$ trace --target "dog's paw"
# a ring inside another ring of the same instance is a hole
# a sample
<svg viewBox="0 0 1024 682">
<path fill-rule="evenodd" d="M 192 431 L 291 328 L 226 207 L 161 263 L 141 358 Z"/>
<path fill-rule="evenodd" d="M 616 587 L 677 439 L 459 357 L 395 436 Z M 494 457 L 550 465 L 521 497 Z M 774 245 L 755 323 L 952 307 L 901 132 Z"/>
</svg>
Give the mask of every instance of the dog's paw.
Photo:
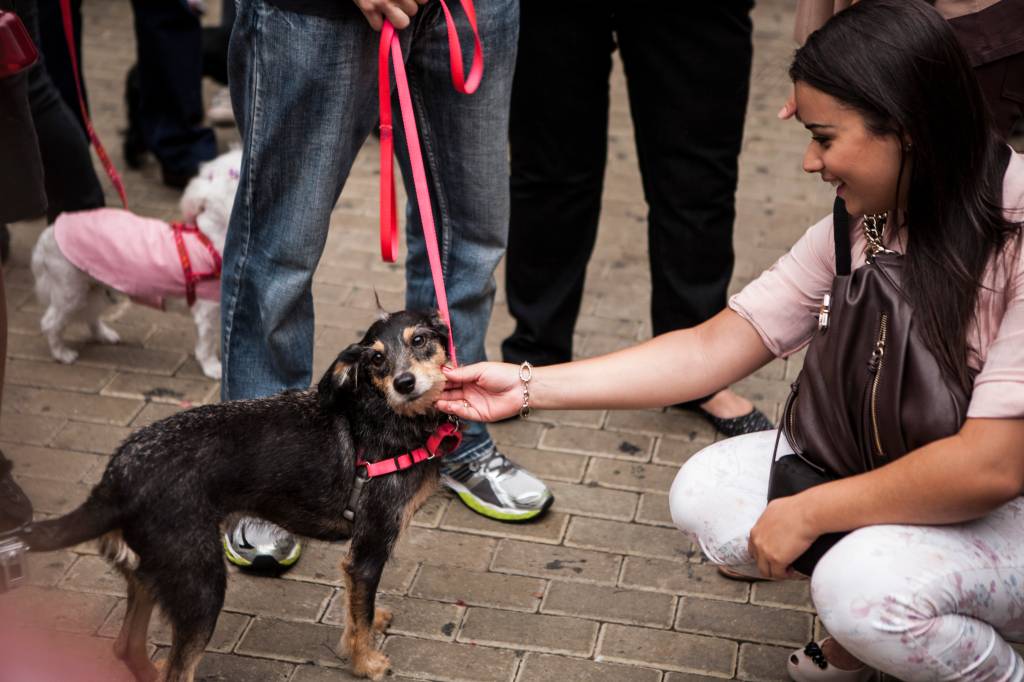
<svg viewBox="0 0 1024 682">
<path fill-rule="evenodd" d="M 390 661 L 388 657 L 381 652 L 374 649 L 367 649 L 363 655 L 352 659 L 352 663 L 353 673 L 357 676 L 366 677 L 375 681 L 383 679 L 390 668 Z"/>
<path fill-rule="evenodd" d="M 100 321 L 90 327 L 94 338 L 101 343 L 106 344 L 120 344 L 121 338 L 115 330 L 103 322 Z"/>
<path fill-rule="evenodd" d="M 393 619 L 393 614 L 391 610 L 383 607 L 376 607 L 375 611 L 375 615 L 372 628 L 381 633 L 385 632 L 388 627 L 391 623 Z"/>
<path fill-rule="evenodd" d="M 51 349 L 54 359 L 63 364 L 73 364 L 78 358 L 78 352 L 65 346 L 65 347 Z"/>
<path fill-rule="evenodd" d="M 210 360 L 200 361 L 202 372 L 207 377 L 214 380 L 220 380 L 222 376 L 222 362 L 218 359 L 215 358 Z"/>
</svg>

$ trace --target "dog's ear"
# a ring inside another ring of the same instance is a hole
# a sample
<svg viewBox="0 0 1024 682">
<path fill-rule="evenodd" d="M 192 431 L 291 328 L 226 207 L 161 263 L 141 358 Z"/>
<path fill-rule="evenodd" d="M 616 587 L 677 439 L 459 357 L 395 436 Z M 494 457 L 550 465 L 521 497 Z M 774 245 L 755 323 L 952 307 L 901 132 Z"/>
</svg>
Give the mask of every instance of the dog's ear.
<svg viewBox="0 0 1024 682">
<path fill-rule="evenodd" d="M 428 324 L 432 331 L 436 333 L 441 338 L 447 355 L 450 357 L 451 353 L 451 349 L 449 345 L 450 338 L 448 325 L 442 317 L 439 310 L 435 310 L 430 316 Z"/>
<path fill-rule="evenodd" d="M 379 295 L 375 287 L 373 291 L 374 291 L 375 302 L 377 309 L 378 321 L 384 321 L 388 320 L 391 314 L 385 310 L 382 304 Z"/>
<path fill-rule="evenodd" d="M 318 395 L 321 406 L 328 410 L 340 408 L 346 399 L 358 386 L 359 363 L 366 348 L 359 344 L 353 344 L 341 352 L 322 377 L 318 384 Z"/>
</svg>

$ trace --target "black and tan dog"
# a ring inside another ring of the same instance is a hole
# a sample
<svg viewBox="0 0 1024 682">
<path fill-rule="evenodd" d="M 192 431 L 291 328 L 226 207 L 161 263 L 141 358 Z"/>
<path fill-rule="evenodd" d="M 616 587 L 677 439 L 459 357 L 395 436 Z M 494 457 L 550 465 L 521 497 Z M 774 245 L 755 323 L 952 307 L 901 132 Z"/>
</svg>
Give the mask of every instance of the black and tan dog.
<svg viewBox="0 0 1024 682">
<path fill-rule="evenodd" d="M 333 541 L 351 537 L 350 551 L 342 564 L 348 595 L 347 622 L 341 642 L 355 674 L 380 680 L 390 667 L 387 657 L 375 648 L 373 630 L 384 631 L 391 614 L 374 606 L 378 582 L 398 536 L 438 481 L 439 460 L 431 459 L 389 475 L 367 479 L 354 507 L 354 524 L 344 519 L 357 474 L 357 461 L 379 462 L 423 447 L 430 434 L 451 428 L 433 405 L 445 382 L 439 366 L 447 360 L 447 328 L 437 316 L 403 312 L 384 316 L 371 326 L 362 340 L 341 352 L 315 389 L 287 392 L 265 399 L 226 402 L 187 410 L 143 428 L 126 439 L 113 456 L 101 480 L 81 507 L 61 518 L 35 524 L 24 537 L 32 552 L 54 550 L 99 537 L 103 554 L 124 574 L 128 583 L 128 610 L 114 649 L 139 681 L 190 682 L 216 623 L 225 596 L 226 574 L 219 528 L 229 513 L 244 512 L 264 518 L 300 535 Z M 173 644 L 162 675 L 146 656 L 147 629 L 153 605 L 157 603 L 173 627 Z M 457 437 L 442 443 L 442 451 L 457 444 Z"/>
</svg>

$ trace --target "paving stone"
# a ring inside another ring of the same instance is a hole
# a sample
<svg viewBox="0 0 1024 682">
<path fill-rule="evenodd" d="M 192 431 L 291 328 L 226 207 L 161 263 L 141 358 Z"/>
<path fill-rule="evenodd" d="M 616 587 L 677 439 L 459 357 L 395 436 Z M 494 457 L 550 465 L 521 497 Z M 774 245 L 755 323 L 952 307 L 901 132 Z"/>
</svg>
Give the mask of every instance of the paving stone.
<svg viewBox="0 0 1024 682">
<path fill-rule="evenodd" d="M 229 653 L 238 642 L 250 621 L 250 616 L 223 611 L 219 615 L 216 627 L 206 648 L 207 651 Z M 172 628 L 157 606 L 151 617 L 148 636 L 149 643 L 163 646 L 170 646 L 172 642 Z M 126 610 L 126 600 L 120 600 L 97 634 L 105 637 L 116 638 L 121 628 Z"/>
<path fill-rule="evenodd" d="M 671 672 L 666 674 L 663 682 L 713 682 L 721 678 L 719 678 L 705 675 Z"/>
<path fill-rule="evenodd" d="M 732 677 L 735 668 L 738 648 L 736 643 L 717 638 L 615 624 L 610 624 L 603 627 L 597 650 L 597 660 L 625 663 L 678 671 L 710 675 L 716 677 Z"/>
<path fill-rule="evenodd" d="M 701 439 L 695 440 L 663 437 L 658 440 L 652 461 L 658 464 L 680 466 L 696 453 L 707 447 L 711 443 Z"/>
<path fill-rule="evenodd" d="M 489 573 L 470 571 L 453 567 L 425 566 L 421 569 L 409 592 L 410 596 L 455 603 L 462 605 L 485 606 L 531 612 L 536 611 L 544 592 L 545 582 L 540 579 L 508 575 L 501 573 Z"/>
<path fill-rule="evenodd" d="M 488 425 L 488 430 L 495 443 L 500 446 L 536 447 L 540 441 L 541 435 L 548 427 L 544 424 L 537 422 L 518 419 Z"/>
<path fill-rule="evenodd" d="M 814 607 L 810 596 L 810 580 L 787 580 L 778 582 L 768 581 L 755 583 L 752 588 L 751 603 L 767 606 L 774 606 L 814 612 Z"/>
<path fill-rule="evenodd" d="M 790 679 L 787 670 L 786 663 L 789 656 L 792 652 L 792 648 L 786 648 L 748 643 L 741 643 L 740 649 L 737 679 L 755 682 L 782 682 Z"/>
<path fill-rule="evenodd" d="M 395 548 L 393 556 L 404 561 L 422 561 L 431 565 L 456 566 L 473 570 L 486 570 L 489 565 L 497 543 L 494 539 L 464 535 L 444 530 L 437 530 L 412 527 L 404 532 Z M 494 526 L 505 528 L 509 526 L 491 521 Z M 464 506 L 460 504 L 454 506 Z"/>
<path fill-rule="evenodd" d="M 319 624 L 294 622 L 266 617 L 257 617 L 249 628 L 236 648 L 236 652 L 240 654 L 277 659 L 294 663 L 313 663 L 338 667 L 348 665 L 347 659 L 339 653 L 338 646 L 343 628 Z"/>
<path fill-rule="evenodd" d="M 341 562 L 348 552 L 348 543 L 330 543 L 305 539 L 303 546 L 301 558 L 287 573 L 287 579 L 304 581 L 337 587 L 345 585 L 341 571 Z M 378 591 L 382 593 L 404 594 L 411 583 L 419 565 L 416 561 L 392 558 L 385 564 Z"/>
<path fill-rule="evenodd" d="M 155 350 L 122 344 L 110 345 L 88 344 L 79 349 L 80 354 L 78 362 L 84 365 L 115 368 L 130 368 L 136 372 L 145 372 L 171 376 L 186 359 L 187 353 Z"/>
<path fill-rule="evenodd" d="M 389 608 L 393 614 L 393 620 L 387 631 L 388 635 L 406 635 L 443 641 L 453 641 L 465 608 L 459 605 L 426 600 L 380 594 L 376 604 Z M 347 600 L 343 590 L 335 596 L 323 620 L 326 624 L 344 627 L 347 607 Z"/>
<path fill-rule="evenodd" d="M 296 667 L 294 675 L 288 682 L 361 682 L 367 678 L 353 676 L 350 672 L 343 669 L 329 668 L 306 665 Z M 413 682 L 413 678 L 390 675 L 386 679 L 390 682 Z"/>
<path fill-rule="evenodd" d="M 544 433 L 540 443 L 541 449 L 636 461 L 647 461 L 650 457 L 653 440 L 648 436 L 636 434 L 623 434 L 610 431 L 566 426 L 557 426 Z"/>
<path fill-rule="evenodd" d="M 454 496 L 448 492 L 439 490 L 426 500 L 414 515 L 411 521 L 412 525 L 425 528 L 437 528 L 440 524 L 449 504 L 453 501 Z"/>
<path fill-rule="evenodd" d="M 593 483 L 604 487 L 645 492 L 667 493 L 678 471 L 678 467 L 636 463 L 630 463 L 592 458 L 584 482 Z"/>
<path fill-rule="evenodd" d="M 581 482 L 589 460 L 586 456 L 510 446 L 503 446 L 502 451 L 508 458 L 531 472 L 546 482 L 559 481 L 573 483 Z"/>
<path fill-rule="evenodd" d="M 32 502 L 35 511 L 49 514 L 60 515 L 68 513 L 76 508 L 85 501 L 92 486 L 87 484 L 47 479 L 39 479 L 26 476 L 22 476 L 15 472 L 16 479 Z"/>
<path fill-rule="evenodd" d="M 98 556 L 90 556 L 86 555 L 79 558 L 66 573 L 61 587 L 83 592 L 92 592 L 124 597 L 126 594 L 126 585 L 124 577 L 104 559 Z"/>
<path fill-rule="evenodd" d="M 598 631 L 598 623 L 577 618 L 520 613 L 501 610 L 472 607 L 467 610 L 457 641 L 464 643 L 565 654 L 587 657 L 591 656 Z"/>
<path fill-rule="evenodd" d="M 641 495 L 636 517 L 638 523 L 675 528 L 671 515 L 668 495 L 653 493 L 646 493 Z"/>
<path fill-rule="evenodd" d="M 234 682 L 242 680 L 257 680 L 261 682 L 288 682 L 295 668 L 293 664 L 265 659 L 240 656 L 231 656 L 218 653 L 207 653 L 202 658 L 196 672 L 196 679 L 205 682 Z"/>
<path fill-rule="evenodd" d="M 642 668 L 611 663 L 601 663 L 559 656 L 531 652 L 526 655 L 517 678 L 518 682 L 660 682 L 662 672 L 649 668 Z"/>
<path fill-rule="evenodd" d="M 72 421 L 62 421 L 62 426 L 52 439 L 52 447 L 107 455 L 112 454 L 124 439 L 132 433 L 132 429 L 127 427 Z"/>
<path fill-rule="evenodd" d="M 608 413 L 603 410 L 533 410 L 530 415 L 530 420 L 558 425 L 566 425 L 593 428 L 600 428 Z"/>
<path fill-rule="evenodd" d="M 81 453 L 68 450 L 54 449 L 21 444 L 5 445 L 2 449 L 7 458 L 13 462 L 17 474 L 43 479 L 48 479 L 72 482 L 95 482 L 106 465 L 107 457 Z"/>
<path fill-rule="evenodd" d="M 91 396 L 86 400 L 83 393 L 68 391 L 60 391 L 8 385 L 5 389 L 5 396 L 12 406 L 20 413 L 47 416 L 60 416 L 81 421 L 124 426 L 128 424 L 142 407 L 142 401 L 100 396 Z"/>
<path fill-rule="evenodd" d="M 169 404 L 179 408 L 208 402 L 215 398 L 212 394 L 216 387 L 214 383 L 208 380 L 201 381 L 147 374 L 119 372 L 114 380 L 102 390 L 103 395 L 125 398 L 130 398 Z"/>
<path fill-rule="evenodd" d="M 27 586 L 22 586 L 14 590 L 0 595 L 0 610 L 7 622 L 15 622 L 19 620 L 26 623 L 40 625 L 60 631 L 90 634 L 96 632 L 102 625 L 118 601 L 116 597 L 107 595 L 86 593 Z"/>
<path fill-rule="evenodd" d="M 14 358 L 7 364 L 4 378 L 6 383 L 32 387 L 67 390 L 89 393 L 96 393 L 110 382 L 116 373 L 109 369 L 82 367 L 54 362 L 44 362 Z"/>
<path fill-rule="evenodd" d="M 0 440 L 9 442 L 39 445 L 45 445 L 54 439 L 54 435 L 68 422 L 64 417 L 47 417 L 13 413 L 5 410 L 0 421 Z M 58 447 L 67 447 L 55 441 L 54 445 Z"/>
<path fill-rule="evenodd" d="M 443 682 L 509 682 L 519 661 L 515 652 L 487 647 L 449 643 L 395 636 L 387 638 L 383 651 L 391 658 L 393 672 L 418 679 L 437 680 Z"/>
<path fill-rule="evenodd" d="M 40 334 L 26 334 L 10 333 L 8 337 L 7 353 L 9 357 L 46 362 L 55 362 L 49 350 L 46 340 Z"/>
<path fill-rule="evenodd" d="M 633 517 L 640 497 L 635 493 L 598 487 L 597 485 L 581 485 L 549 481 L 548 485 L 555 498 L 558 510 L 567 513 L 615 520 L 630 521 Z"/>
<path fill-rule="evenodd" d="M 543 543 L 556 544 L 561 541 L 569 521 L 568 515 L 558 511 L 549 511 L 538 519 L 516 524 L 497 522 L 482 516 L 462 504 L 454 504 L 449 506 L 441 525 L 443 529 L 504 538 L 524 539 Z"/>
<path fill-rule="evenodd" d="M 509 540 L 500 542 L 491 567 L 493 571 L 591 583 L 614 584 L 620 568 L 622 557 L 607 553 Z"/>
<path fill-rule="evenodd" d="M 794 611 L 683 596 L 679 603 L 675 625 L 677 630 L 715 635 L 735 639 L 796 646 L 804 644 L 811 638 L 813 618 L 810 614 Z"/>
<path fill-rule="evenodd" d="M 60 550 L 55 552 L 37 553 L 30 553 L 26 555 L 27 567 L 26 571 L 28 584 L 40 587 L 54 587 L 60 582 L 67 570 L 78 559 L 78 554 L 68 550 Z"/>
<path fill-rule="evenodd" d="M 672 559 L 679 561 L 697 560 L 699 552 L 681 532 L 675 529 L 662 528 L 580 517 L 574 517 L 566 535 L 565 544 L 569 546 L 623 554 Z"/>
<path fill-rule="evenodd" d="M 671 627 L 675 606 L 675 598 L 667 594 L 613 587 L 558 581 L 552 581 L 541 605 L 541 612 L 548 614 L 578 616 L 604 621 L 663 628 Z"/>
<path fill-rule="evenodd" d="M 749 584 L 743 581 L 729 580 L 721 576 L 714 565 L 690 562 L 684 563 L 659 559 L 639 557 L 625 557 L 619 584 L 625 587 L 651 590 L 675 594 L 695 596 L 745 603 L 749 593 Z"/>
<path fill-rule="evenodd" d="M 132 421 L 131 426 L 133 431 L 144 427 L 171 416 L 187 408 L 187 405 L 151 402 L 147 402 L 144 407 Z"/>
<path fill-rule="evenodd" d="M 224 608 L 228 610 L 283 619 L 315 622 L 320 618 L 334 592 L 329 586 L 278 578 L 250 576 L 239 572 L 229 576 Z"/>
<path fill-rule="evenodd" d="M 645 433 L 655 436 L 670 435 L 691 440 L 704 440 L 711 443 L 716 435 L 713 427 L 702 417 L 680 410 L 671 409 L 666 411 L 646 410 L 611 411 L 604 428 L 611 431 L 623 431 Z"/>
</svg>

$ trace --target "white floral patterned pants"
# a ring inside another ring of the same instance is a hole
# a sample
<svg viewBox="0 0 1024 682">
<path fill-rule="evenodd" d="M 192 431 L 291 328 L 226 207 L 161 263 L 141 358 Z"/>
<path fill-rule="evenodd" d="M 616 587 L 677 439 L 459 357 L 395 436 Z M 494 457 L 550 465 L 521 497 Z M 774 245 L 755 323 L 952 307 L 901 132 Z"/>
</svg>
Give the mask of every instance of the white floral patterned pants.
<svg viewBox="0 0 1024 682">
<path fill-rule="evenodd" d="M 1024 681 L 1024 660 L 1007 642 L 1024 642 L 1024 497 L 1019 497 L 976 521 L 948 526 L 885 525 L 862 528 L 846 536 L 819 561 L 811 581 L 813 601 L 830 634 L 849 651 L 874 668 L 910 682 L 919 680 Z M 749 531 L 766 506 L 766 494 L 775 435 L 773 431 L 745 435 L 718 442 L 700 451 L 684 464 L 674 482 L 669 497 L 674 524 L 696 540 L 711 561 L 758 575 L 747 548 Z M 790 453 L 784 437 L 779 444 L 779 456 Z"/>
</svg>

